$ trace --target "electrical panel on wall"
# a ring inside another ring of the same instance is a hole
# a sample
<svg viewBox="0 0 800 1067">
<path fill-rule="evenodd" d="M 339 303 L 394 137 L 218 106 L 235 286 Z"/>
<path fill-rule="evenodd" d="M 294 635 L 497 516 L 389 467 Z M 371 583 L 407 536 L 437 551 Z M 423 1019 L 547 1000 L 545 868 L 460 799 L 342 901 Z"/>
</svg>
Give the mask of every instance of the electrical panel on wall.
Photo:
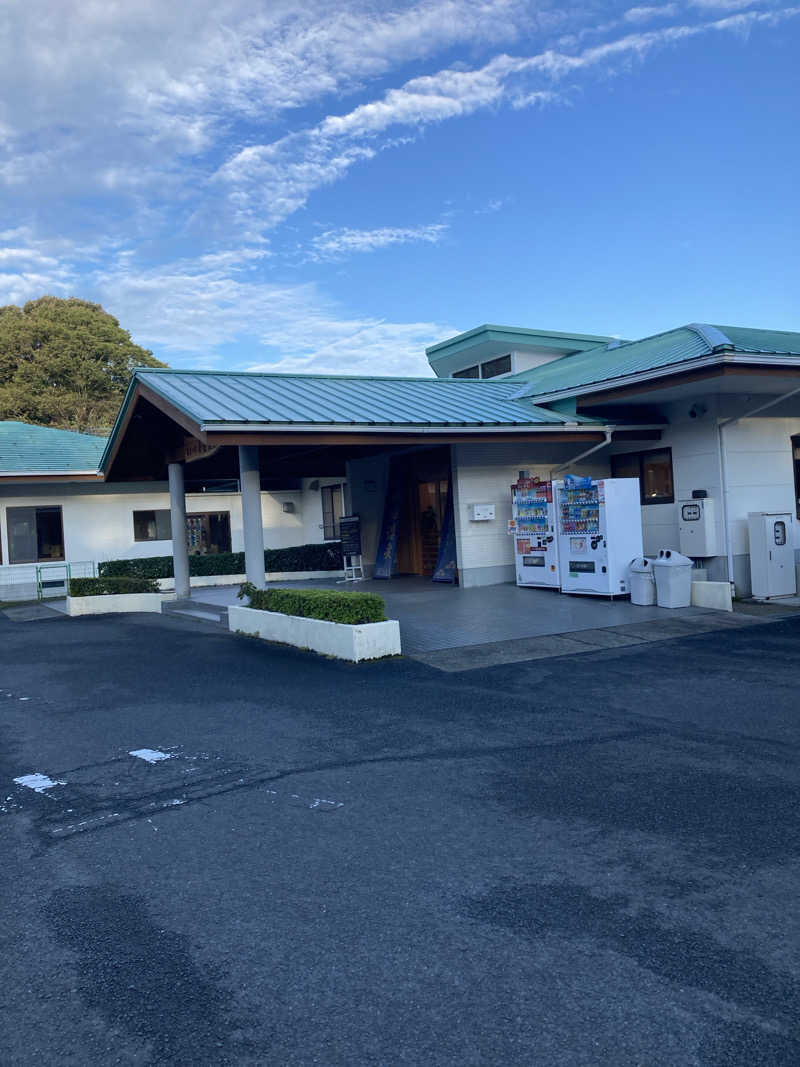
<svg viewBox="0 0 800 1067">
<path fill-rule="evenodd" d="M 701 497 L 678 501 L 679 541 L 679 550 L 683 555 L 693 558 L 711 557 L 718 555 L 716 518 L 713 498 Z"/>
<path fill-rule="evenodd" d="M 473 504 L 469 506 L 469 519 L 476 522 L 485 521 L 489 521 L 495 519 L 495 504 Z"/>
</svg>

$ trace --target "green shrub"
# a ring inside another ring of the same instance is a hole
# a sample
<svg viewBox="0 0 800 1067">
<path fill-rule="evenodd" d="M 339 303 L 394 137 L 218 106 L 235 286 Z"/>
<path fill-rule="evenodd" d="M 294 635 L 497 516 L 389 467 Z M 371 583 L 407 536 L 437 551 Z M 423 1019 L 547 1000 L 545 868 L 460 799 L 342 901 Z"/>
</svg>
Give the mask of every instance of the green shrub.
<svg viewBox="0 0 800 1067">
<path fill-rule="evenodd" d="M 328 542 L 278 549 L 265 549 L 265 572 L 270 573 L 309 571 L 342 570 L 343 565 L 340 542 Z M 169 578 L 174 576 L 172 556 L 104 561 L 97 566 L 100 577 Z M 244 552 L 189 556 L 190 576 L 202 576 L 240 574 L 245 572 Z"/>
<path fill-rule="evenodd" d="M 98 563 L 98 575 L 103 578 L 159 579 L 173 577 L 173 556 L 163 556 L 161 557 L 148 557 L 136 559 L 114 560 Z"/>
<path fill-rule="evenodd" d="M 113 595 L 129 593 L 155 593 L 160 592 L 157 583 L 154 579 L 121 577 L 100 577 L 98 578 L 73 578 L 69 580 L 68 595 L 72 597 L 103 595 Z"/>
<path fill-rule="evenodd" d="M 276 588 L 261 590 L 249 583 L 243 583 L 238 594 L 240 598 L 247 597 L 251 608 L 340 623 L 361 624 L 386 621 L 385 602 L 380 596 L 370 593 L 317 589 L 300 590 Z"/>
</svg>

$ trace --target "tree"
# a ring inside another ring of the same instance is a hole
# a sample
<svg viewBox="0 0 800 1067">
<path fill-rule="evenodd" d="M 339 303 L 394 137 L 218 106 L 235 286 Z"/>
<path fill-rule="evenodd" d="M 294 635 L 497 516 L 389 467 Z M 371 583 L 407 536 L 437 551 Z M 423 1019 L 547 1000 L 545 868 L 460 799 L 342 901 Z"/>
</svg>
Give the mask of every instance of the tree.
<svg viewBox="0 0 800 1067">
<path fill-rule="evenodd" d="M 153 357 L 152 352 L 135 344 L 116 319 L 97 304 L 75 298 L 64 299 L 45 295 L 22 306 L 8 305 L 0 308 L 0 419 L 21 421 L 81 431 L 104 432 L 112 426 L 134 368 L 138 366 L 161 367 L 166 365 Z"/>
</svg>

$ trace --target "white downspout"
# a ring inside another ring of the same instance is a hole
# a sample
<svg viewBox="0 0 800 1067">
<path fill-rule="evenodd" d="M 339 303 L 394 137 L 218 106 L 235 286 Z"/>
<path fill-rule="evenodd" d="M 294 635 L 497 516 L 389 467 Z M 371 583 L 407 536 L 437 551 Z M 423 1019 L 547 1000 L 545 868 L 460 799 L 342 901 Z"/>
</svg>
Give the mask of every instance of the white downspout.
<svg viewBox="0 0 800 1067">
<path fill-rule="evenodd" d="M 723 503 L 723 519 L 728 569 L 728 578 L 731 588 L 732 596 L 735 590 L 733 546 L 729 502 L 728 465 L 723 432 L 724 427 L 731 425 L 743 419 L 751 417 L 780 403 L 800 393 L 800 386 L 749 411 L 730 418 L 719 420 L 717 424 L 721 488 Z"/>
<path fill-rule="evenodd" d="M 567 469 L 580 460 L 609 445 L 610 445 L 613 431 L 605 429 L 604 434 L 605 436 L 603 441 L 580 453 L 572 458 L 568 462 L 551 469 L 551 480 L 554 475 Z"/>
</svg>

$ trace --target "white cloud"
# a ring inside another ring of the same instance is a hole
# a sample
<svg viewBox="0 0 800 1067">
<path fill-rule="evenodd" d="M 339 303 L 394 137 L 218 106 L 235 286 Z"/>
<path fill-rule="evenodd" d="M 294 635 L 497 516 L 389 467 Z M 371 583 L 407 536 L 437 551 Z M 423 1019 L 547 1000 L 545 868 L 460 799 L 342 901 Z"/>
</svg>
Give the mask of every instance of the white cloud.
<svg viewBox="0 0 800 1067">
<path fill-rule="evenodd" d="M 606 74 L 616 73 L 634 60 L 641 61 L 654 49 L 669 46 L 708 32 L 741 30 L 754 23 L 793 16 L 798 9 L 785 9 L 781 12 L 749 12 L 715 21 L 675 25 L 629 33 L 573 53 L 550 49 L 530 56 L 497 55 L 479 68 L 452 67 L 414 78 L 343 114 L 329 115 L 312 127 L 291 133 L 269 143 L 248 145 L 229 158 L 216 174 L 216 181 L 229 186 L 229 205 L 241 227 L 274 226 L 305 205 L 315 189 L 342 179 L 356 163 L 367 161 L 393 144 L 399 128 L 416 130 L 454 118 L 464 117 L 505 103 L 517 108 L 548 104 L 563 98 L 564 79 L 595 70 Z"/>
<path fill-rule="evenodd" d="M 325 231 L 314 238 L 311 243 L 311 255 L 315 259 L 337 258 L 350 253 L 369 252 L 400 244 L 419 243 L 438 243 L 448 228 L 447 224 L 438 223 L 412 227 L 386 227 L 369 230 L 361 230 L 346 228 Z"/>
<path fill-rule="evenodd" d="M 243 369 L 303 372 L 418 375 L 431 374 L 423 349 L 438 338 L 458 331 L 448 324 L 424 322 L 390 322 L 372 317 L 350 316 L 311 284 L 282 285 L 239 276 L 229 265 L 185 260 L 147 271 L 133 270 L 125 259 L 95 276 L 96 298 L 130 330 L 134 339 L 172 363 L 212 367 L 218 364 L 217 348 L 244 340 L 254 356 Z"/>
<path fill-rule="evenodd" d="M 623 14 L 623 19 L 628 22 L 644 22 L 659 18 L 674 17 L 678 12 L 679 8 L 677 3 L 669 3 L 659 6 L 636 6 L 629 9 Z"/>
<path fill-rule="evenodd" d="M 751 7 L 753 6 L 754 0 L 688 0 L 690 6 L 707 11 L 731 11 Z"/>
</svg>

